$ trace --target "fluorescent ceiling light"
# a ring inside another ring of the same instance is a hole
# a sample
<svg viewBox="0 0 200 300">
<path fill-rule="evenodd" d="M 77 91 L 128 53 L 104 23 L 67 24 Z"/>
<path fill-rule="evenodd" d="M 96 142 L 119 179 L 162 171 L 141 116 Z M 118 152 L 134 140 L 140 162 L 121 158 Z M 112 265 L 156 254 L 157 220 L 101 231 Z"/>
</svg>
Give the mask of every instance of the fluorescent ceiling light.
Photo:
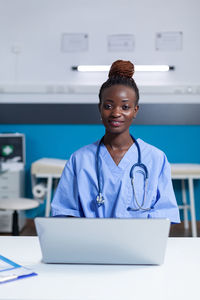
<svg viewBox="0 0 200 300">
<path fill-rule="evenodd" d="M 135 67 L 135 71 L 148 71 L 155 72 L 153 71 L 165 72 L 170 70 L 170 66 L 168 65 L 136 65 Z"/>
<path fill-rule="evenodd" d="M 174 66 L 164 65 L 135 65 L 135 71 L 152 72 L 164 72 L 172 70 L 176 69 L 175 68 Z M 78 66 L 74 66 L 73 65 L 72 70 L 74 70 L 82 72 L 106 72 L 110 70 L 110 65 L 80 65 Z"/>
<path fill-rule="evenodd" d="M 84 72 L 102 72 L 109 71 L 110 67 L 109 65 L 82 65 L 75 67 L 77 71 Z"/>
</svg>

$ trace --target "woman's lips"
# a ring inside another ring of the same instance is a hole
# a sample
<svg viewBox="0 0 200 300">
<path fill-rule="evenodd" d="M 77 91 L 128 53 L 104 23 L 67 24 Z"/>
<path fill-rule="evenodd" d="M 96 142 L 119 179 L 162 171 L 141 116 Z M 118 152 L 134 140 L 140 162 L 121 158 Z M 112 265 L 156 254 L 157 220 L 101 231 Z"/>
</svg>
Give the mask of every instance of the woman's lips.
<svg viewBox="0 0 200 300">
<path fill-rule="evenodd" d="M 122 125 L 124 123 L 122 121 L 112 120 L 111 121 L 110 119 L 109 124 L 114 127 L 118 127 Z"/>
</svg>

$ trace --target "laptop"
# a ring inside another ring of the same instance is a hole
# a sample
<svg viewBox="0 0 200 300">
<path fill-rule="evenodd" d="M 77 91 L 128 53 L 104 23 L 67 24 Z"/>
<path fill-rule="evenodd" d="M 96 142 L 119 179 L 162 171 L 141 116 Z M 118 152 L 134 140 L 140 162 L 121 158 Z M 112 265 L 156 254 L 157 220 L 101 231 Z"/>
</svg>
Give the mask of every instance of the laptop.
<svg viewBox="0 0 200 300">
<path fill-rule="evenodd" d="M 62 263 L 85 264 L 126 264 L 159 265 L 164 262 L 165 252 L 169 233 L 170 223 L 169 219 L 142 219 L 90 218 L 57 218 L 53 217 L 47 218 L 43 218 L 37 217 L 35 221 L 36 228 L 42 252 L 42 259 L 44 263 Z"/>
</svg>

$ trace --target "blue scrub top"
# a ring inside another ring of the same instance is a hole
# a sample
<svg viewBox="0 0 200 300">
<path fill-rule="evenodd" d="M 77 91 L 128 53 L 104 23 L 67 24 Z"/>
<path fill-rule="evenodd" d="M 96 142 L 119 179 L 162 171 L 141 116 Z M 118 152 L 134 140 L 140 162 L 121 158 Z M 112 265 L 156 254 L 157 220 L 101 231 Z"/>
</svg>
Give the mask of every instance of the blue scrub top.
<svg viewBox="0 0 200 300">
<path fill-rule="evenodd" d="M 96 217 L 115 218 L 169 218 L 171 222 L 176 223 L 180 222 L 179 212 L 172 185 L 170 164 L 169 164 L 165 155 L 162 151 L 153 146 L 146 143 L 140 139 L 137 140 L 141 150 L 141 162 L 147 166 L 149 177 L 144 208 L 152 208 L 147 211 L 140 210 L 136 211 L 128 210 L 128 207 L 138 208 L 135 201 L 130 176 L 130 169 L 138 160 L 138 152 L 135 143 L 130 148 L 117 166 L 104 144 L 100 145 L 99 160 L 100 179 L 102 190 L 102 194 L 105 200 L 104 204 L 98 207 L 96 203 L 96 198 L 98 194 L 98 185 L 96 167 L 96 152 L 99 141 L 84 147 L 73 153 L 67 162 L 62 174 L 51 205 L 52 211 L 52 216 Z M 142 204 L 144 193 L 144 179 L 140 169 L 136 169 L 134 186 L 138 202 Z"/>
</svg>

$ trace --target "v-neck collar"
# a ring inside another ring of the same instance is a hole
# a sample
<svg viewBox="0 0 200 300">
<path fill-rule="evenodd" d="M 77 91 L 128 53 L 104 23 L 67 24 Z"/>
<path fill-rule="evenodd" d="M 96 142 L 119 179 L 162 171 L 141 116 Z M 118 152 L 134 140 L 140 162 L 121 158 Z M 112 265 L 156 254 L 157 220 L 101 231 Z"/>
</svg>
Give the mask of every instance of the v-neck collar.
<svg viewBox="0 0 200 300">
<path fill-rule="evenodd" d="M 115 162 L 109 152 L 104 143 L 101 143 L 100 150 L 100 154 L 102 158 L 106 161 L 109 168 L 112 172 L 116 172 L 119 173 L 123 172 L 131 161 L 133 162 L 133 155 L 135 155 L 135 162 L 137 162 L 138 158 L 137 148 L 135 144 L 136 143 L 133 143 L 124 155 L 118 165 Z"/>
</svg>

